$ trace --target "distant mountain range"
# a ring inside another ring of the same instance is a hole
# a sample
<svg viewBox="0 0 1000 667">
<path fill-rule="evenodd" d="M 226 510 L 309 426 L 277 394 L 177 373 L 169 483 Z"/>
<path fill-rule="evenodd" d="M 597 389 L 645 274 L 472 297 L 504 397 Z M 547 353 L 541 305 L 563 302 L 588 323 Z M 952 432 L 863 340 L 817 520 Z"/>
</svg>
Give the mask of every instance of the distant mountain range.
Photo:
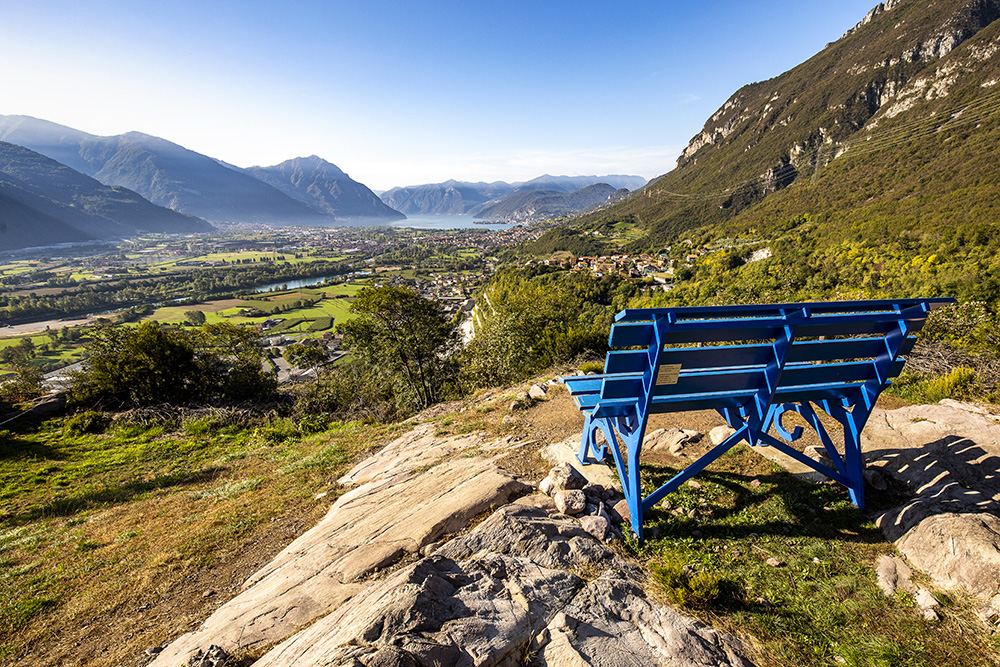
<svg viewBox="0 0 1000 667">
<path fill-rule="evenodd" d="M 388 206 L 369 188 L 353 180 L 335 165 L 325 161 L 315 155 L 305 158 L 296 158 L 271 167 L 250 167 L 246 172 L 279 190 L 290 197 L 329 215 L 342 219 L 359 219 L 372 218 L 383 221 L 405 219 L 404 214 Z"/>
<path fill-rule="evenodd" d="M 0 115 L 0 140 L 6 165 L 0 172 L 0 251 L 68 242 L 120 238 L 143 232 L 208 232 L 212 223 L 244 222 L 282 225 L 379 224 L 405 219 L 405 214 L 465 214 L 521 222 L 580 212 L 622 196 L 621 190 L 633 190 L 646 184 L 639 176 L 542 176 L 527 182 L 464 183 L 459 181 L 392 189 L 380 197 L 336 166 L 316 156 L 297 158 L 269 167 L 239 168 L 155 136 L 134 132 L 111 136 L 98 136 L 29 116 Z"/>
<path fill-rule="evenodd" d="M 93 135 L 47 121 L 25 116 L 0 116 L 0 140 L 28 148 L 105 185 L 128 189 L 157 205 L 214 222 L 247 222 L 275 224 L 326 225 L 346 222 L 381 223 L 406 218 L 402 214 L 389 208 L 367 187 L 355 181 L 334 165 L 315 157 L 294 159 L 272 167 L 238 168 L 157 137 L 135 132 L 107 137 Z M 54 243 L 66 234 L 57 234 L 51 238 L 40 233 L 36 245 Z"/>
<path fill-rule="evenodd" d="M 208 232 L 214 228 L 204 220 L 155 205 L 128 189 L 104 184 L 39 153 L 15 144 L 0 141 L 0 250 L 130 236 L 144 232 L 177 233 Z"/>
<path fill-rule="evenodd" d="M 480 209 L 478 215 L 486 219 L 499 220 L 507 222 L 520 222 L 557 217 L 586 211 L 599 205 L 615 201 L 627 195 L 629 191 L 625 188 L 617 189 L 605 183 L 597 183 L 572 192 L 561 192 L 550 190 L 520 190 L 506 197 L 499 202 Z"/>
<path fill-rule="evenodd" d="M 505 198 L 517 193 L 546 191 L 561 193 L 570 193 L 600 183 L 610 185 L 614 189 L 634 190 L 645 185 L 646 180 L 638 176 L 619 175 L 597 176 L 556 176 L 544 175 L 529 181 L 510 184 L 502 181 L 490 183 L 476 183 L 451 180 L 441 183 L 402 187 L 397 187 L 382 193 L 381 198 L 386 204 L 397 210 L 410 215 L 431 214 L 460 214 L 490 217 L 485 211 L 502 202 Z M 535 219 L 530 216 L 523 216 L 519 219 Z M 512 213 L 511 207 L 506 207 L 507 214 Z M 588 205 L 573 212 L 585 210 Z"/>
</svg>

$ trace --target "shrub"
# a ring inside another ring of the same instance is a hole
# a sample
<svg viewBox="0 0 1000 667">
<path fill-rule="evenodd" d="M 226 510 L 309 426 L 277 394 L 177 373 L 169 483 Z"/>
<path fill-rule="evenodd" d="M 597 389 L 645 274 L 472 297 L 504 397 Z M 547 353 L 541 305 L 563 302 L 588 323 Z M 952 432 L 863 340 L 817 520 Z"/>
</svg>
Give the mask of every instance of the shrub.
<svg viewBox="0 0 1000 667">
<path fill-rule="evenodd" d="M 95 434 L 104 432 L 110 423 L 109 419 L 106 414 L 90 410 L 74 415 L 66 420 L 65 425 L 66 431 L 72 434 Z"/>
<path fill-rule="evenodd" d="M 715 573 L 703 572 L 692 572 L 676 562 L 669 561 L 662 563 L 650 563 L 650 569 L 654 582 L 665 593 L 672 603 L 685 608 L 706 608 L 731 604 L 739 599 L 740 585 Z"/>
</svg>

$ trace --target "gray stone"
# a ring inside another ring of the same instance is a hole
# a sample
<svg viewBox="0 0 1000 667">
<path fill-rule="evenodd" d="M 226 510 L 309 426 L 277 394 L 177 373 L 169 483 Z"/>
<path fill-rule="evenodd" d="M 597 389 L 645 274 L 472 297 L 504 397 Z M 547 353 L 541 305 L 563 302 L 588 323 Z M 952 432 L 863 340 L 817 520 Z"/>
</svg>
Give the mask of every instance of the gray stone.
<svg viewBox="0 0 1000 667">
<path fill-rule="evenodd" d="M 875 567 L 878 586 L 887 597 L 893 597 L 898 589 L 908 593 L 913 593 L 917 589 L 911 581 L 912 569 L 900 558 L 887 555 L 881 555 L 878 560 Z"/>
<path fill-rule="evenodd" d="M 914 596 L 914 601 L 919 609 L 924 610 L 934 609 L 941 606 L 931 592 L 925 588 L 920 588 Z"/>
<path fill-rule="evenodd" d="M 548 478 L 552 480 L 554 491 L 573 489 L 583 489 L 588 483 L 587 479 L 569 463 L 563 463 L 552 468 L 549 473 Z"/>
<path fill-rule="evenodd" d="M 886 481 L 882 474 L 878 470 L 870 469 L 863 470 L 863 476 L 867 484 L 872 488 L 879 491 L 883 491 L 887 490 L 888 486 Z"/>
<path fill-rule="evenodd" d="M 670 428 L 672 429 L 657 429 L 644 436 L 643 447 L 644 451 L 661 452 L 668 452 L 677 456 L 687 444 L 697 443 L 703 436 L 699 431 L 693 430 Z"/>
<path fill-rule="evenodd" d="M 542 385 L 538 384 L 533 384 L 528 391 L 529 397 L 533 399 L 541 399 L 545 398 L 547 394 L 546 389 Z"/>
<path fill-rule="evenodd" d="M 273 644 L 332 611 L 365 588 L 364 577 L 397 562 L 404 554 L 418 554 L 423 547 L 463 528 L 474 517 L 525 492 L 529 488 L 496 468 L 487 457 L 454 456 L 463 452 L 500 455 L 508 449 L 504 441 L 485 441 L 480 435 L 446 438 L 433 437 L 434 426 L 427 423 L 400 437 L 342 477 L 339 483 L 354 487 L 335 501 L 324 518 L 245 582 L 241 593 L 218 608 L 199 628 L 172 641 L 151 664 L 157 667 L 176 667 L 204 646 L 215 644 L 230 652 Z"/>
<path fill-rule="evenodd" d="M 360 664 L 399 664 L 400 655 L 385 655 L 395 651 L 412 657 L 416 665 L 505 665 L 515 647 L 528 645 L 560 608 L 566 605 L 584 582 L 572 573 L 540 567 L 525 559 L 489 552 L 476 559 L 461 562 L 435 555 L 405 568 L 375 584 L 325 618 L 268 652 L 254 666 L 271 667 L 290 665 L 342 665 L 366 655 Z M 358 654 L 358 647 L 365 647 L 365 653 Z"/>
<path fill-rule="evenodd" d="M 599 516 L 585 516 L 580 519 L 581 526 L 585 531 L 597 539 L 602 541 L 606 540 L 608 534 L 611 526 L 609 521 L 605 517 Z"/>
<path fill-rule="evenodd" d="M 637 585 L 612 570 L 589 583 L 576 594 L 571 603 L 554 616 L 543 632 L 532 643 L 531 652 L 536 653 L 538 664 L 555 666 L 640 667 L 678 665 L 704 666 L 751 667 L 751 663 L 741 655 L 742 649 L 737 640 L 703 625 L 666 607 L 651 603 Z"/>
<path fill-rule="evenodd" d="M 709 436 L 713 445 L 719 445 L 737 431 L 726 425 L 715 427 L 709 431 Z"/>
<path fill-rule="evenodd" d="M 515 503 L 500 508 L 468 534 L 454 539 L 445 544 L 438 550 L 437 554 L 458 560 L 472 558 L 479 554 L 490 552 L 508 554 L 528 559 L 542 567 L 567 570 L 571 570 L 596 565 L 605 566 L 614 560 L 613 552 L 593 539 L 575 520 L 537 508 Z"/>
<path fill-rule="evenodd" d="M 862 436 L 862 446 L 868 467 L 909 490 L 911 496 L 906 502 L 879 515 L 875 522 L 913 566 L 927 573 L 938 588 L 962 588 L 984 602 L 984 609 L 1000 608 L 1000 491 L 1000 427 L 995 416 L 983 413 L 981 408 L 949 400 L 946 404 L 909 406 L 889 411 L 875 409 Z"/>
<path fill-rule="evenodd" d="M 546 495 L 551 496 L 555 491 L 555 483 L 552 478 L 547 476 L 540 482 L 538 487 L 540 492 Z"/>
<path fill-rule="evenodd" d="M 573 515 L 579 514 L 585 510 L 587 504 L 585 495 L 582 490 L 576 489 L 569 489 L 556 491 L 553 497 L 557 509 L 564 514 Z"/>
</svg>

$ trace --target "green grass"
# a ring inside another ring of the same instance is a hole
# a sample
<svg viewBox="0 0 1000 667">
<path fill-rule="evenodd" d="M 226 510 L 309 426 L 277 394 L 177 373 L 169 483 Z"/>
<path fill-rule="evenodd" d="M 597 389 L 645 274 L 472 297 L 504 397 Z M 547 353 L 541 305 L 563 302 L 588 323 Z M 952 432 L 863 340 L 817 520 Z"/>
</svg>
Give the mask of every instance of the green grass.
<svg viewBox="0 0 1000 667">
<path fill-rule="evenodd" d="M 948 664 L 994 665 L 1000 654 L 1000 644 L 978 625 L 969 602 L 955 598 L 943 607 L 939 624 L 924 621 L 909 598 L 888 598 L 876 587 L 873 566 L 880 555 L 895 551 L 867 516 L 852 506 L 841 486 L 802 482 L 743 448 L 730 452 L 696 478 L 701 489 L 683 486 L 647 515 L 646 529 L 656 536 L 632 550 L 650 564 L 655 588 L 666 598 L 684 606 L 711 624 L 754 639 L 756 665 L 867 665 L 908 666 Z M 674 470 L 649 466 L 647 493 L 673 475 Z M 894 500 L 884 493 L 869 499 L 869 507 L 885 506 Z M 771 557 L 781 562 L 777 568 L 767 563 Z"/>
<path fill-rule="evenodd" d="M 394 431 L 390 428 L 347 423 L 311 424 L 307 432 L 288 419 L 216 411 L 195 417 L 146 423 L 96 422 L 93 427 L 69 426 L 70 418 L 55 419 L 16 432 L 0 431 L 0 664 L 16 664 L 54 632 L 79 632 L 81 618 L 97 618 L 158 600 L 161 590 L 170 590 L 208 566 L 226 562 L 268 536 L 276 520 L 301 515 L 307 524 L 318 519 L 339 491 L 329 483 Z M 108 664 L 120 664 L 143 647 L 122 641 Z M 320 491 L 328 492 L 328 500 L 318 504 L 313 498 Z M 35 665 L 45 660 L 35 655 Z"/>
</svg>

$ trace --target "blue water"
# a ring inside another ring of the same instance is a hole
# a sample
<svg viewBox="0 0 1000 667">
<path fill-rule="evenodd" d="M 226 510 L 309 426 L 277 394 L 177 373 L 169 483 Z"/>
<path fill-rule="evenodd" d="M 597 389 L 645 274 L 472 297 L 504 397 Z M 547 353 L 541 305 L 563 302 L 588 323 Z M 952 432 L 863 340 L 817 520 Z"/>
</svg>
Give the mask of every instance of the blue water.
<svg viewBox="0 0 1000 667">
<path fill-rule="evenodd" d="M 314 286 L 324 282 L 328 279 L 337 282 L 341 282 L 349 278 L 353 278 L 362 277 L 371 273 L 370 271 L 355 272 L 357 273 L 316 277 L 285 281 L 278 283 L 274 283 L 258 286 L 247 291 L 257 293 L 272 291 L 280 291 L 304 288 Z"/>
<path fill-rule="evenodd" d="M 509 228 L 513 225 L 500 223 L 482 224 L 476 224 L 474 216 L 466 215 L 408 215 L 407 219 L 393 222 L 390 226 L 395 227 L 405 227 L 419 229 L 484 229 L 499 230 Z"/>
</svg>

